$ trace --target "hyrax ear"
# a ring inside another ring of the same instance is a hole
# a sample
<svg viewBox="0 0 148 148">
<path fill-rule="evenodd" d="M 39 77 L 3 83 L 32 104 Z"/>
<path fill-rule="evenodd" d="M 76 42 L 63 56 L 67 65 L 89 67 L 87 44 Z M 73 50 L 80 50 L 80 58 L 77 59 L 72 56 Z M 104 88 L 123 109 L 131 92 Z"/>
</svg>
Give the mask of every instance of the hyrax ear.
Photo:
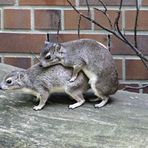
<svg viewBox="0 0 148 148">
<path fill-rule="evenodd" d="M 22 71 L 18 72 L 18 80 L 21 80 L 25 78 L 26 76 L 26 75 L 25 71 Z"/>
<path fill-rule="evenodd" d="M 46 46 L 51 42 L 46 41 L 44 42 L 45 46 Z"/>
<path fill-rule="evenodd" d="M 55 43 L 54 46 L 55 47 L 55 51 L 59 52 L 61 48 L 61 44 L 59 43 Z"/>
</svg>

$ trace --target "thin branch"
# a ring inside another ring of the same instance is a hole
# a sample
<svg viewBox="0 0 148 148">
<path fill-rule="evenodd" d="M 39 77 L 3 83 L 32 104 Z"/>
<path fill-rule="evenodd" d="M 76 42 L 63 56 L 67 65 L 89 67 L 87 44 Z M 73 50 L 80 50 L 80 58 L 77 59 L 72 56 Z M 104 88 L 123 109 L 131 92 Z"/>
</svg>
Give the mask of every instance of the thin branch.
<svg viewBox="0 0 148 148">
<path fill-rule="evenodd" d="M 74 5 L 73 7 L 73 4 L 68 0 L 67 1 L 74 10 L 80 15 L 84 18 L 88 20 L 98 26 L 106 31 L 111 33 L 121 40 L 124 41 L 117 33 L 107 28 L 96 22 L 96 21 L 85 15 L 76 9 Z"/>
<path fill-rule="evenodd" d="M 50 42 L 49 32 L 48 34 L 47 32 L 47 40 L 46 38 L 47 42 Z"/>
<path fill-rule="evenodd" d="M 102 6 L 103 6 L 105 10 L 104 11 L 106 14 L 107 10 L 106 4 L 102 1 L 100 0 L 97 1 L 100 2 Z"/>
<path fill-rule="evenodd" d="M 90 7 L 88 1 L 89 0 L 86 0 L 86 2 L 88 10 L 88 16 L 90 16 Z"/>
<path fill-rule="evenodd" d="M 80 39 L 80 31 L 81 19 L 82 18 L 80 14 L 79 16 L 78 27 L 78 39 Z"/>
<path fill-rule="evenodd" d="M 136 0 L 136 15 L 134 29 L 134 36 L 135 46 L 137 49 L 138 44 L 137 46 L 138 43 L 137 40 L 137 28 L 138 24 L 139 12 L 139 7 L 138 0 Z"/>
<path fill-rule="evenodd" d="M 114 27 L 115 29 L 117 25 L 118 26 L 121 15 L 121 11 L 122 5 L 123 0 L 120 1 L 120 6 L 118 11 L 117 16 L 114 23 Z"/>
<path fill-rule="evenodd" d="M 57 30 L 57 35 L 56 39 L 58 43 L 59 33 L 61 25 L 61 19 L 59 18 Z"/>
<path fill-rule="evenodd" d="M 70 5 L 79 15 L 93 23 L 106 31 L 113 34 L 116 37 L 125 43 L 135 52 L 137 56 L 139 56 L 146 67 L 148 70 L 148 59 L 141 53 L 143 52 L 141 52 L 127 39 L 126 38 L 122 33 L 120 30 L 119 25 L 119 21 L 121 13 L 122 4 L 123 0 L 120 1 L 120 5 L 118 15 L 116 19 L 114 24 L 117 30 L 111 30 L 103 26 L 94 20 L 87 16 L 83 14 L 73 6 L 73 4 L 68 0 L 67 1 Z"/>
<path fill-rule="evenodd" d="M 109 14 L 108 16 L 107 11 L 104 11 L 97 8 L 93 8 L 96 10 L 103 13 L 107 18 L 108 21 L 111 29 L 113 29 L 112 23 L 110 17 L 109 19 Z"/>
<path fill-rule="evenodd" d="M 108 39 L 108 43 L 107 45 L 109 52 L 111 49 L 111 37 L 109 33 L 107 39 Z"/>
</svg>

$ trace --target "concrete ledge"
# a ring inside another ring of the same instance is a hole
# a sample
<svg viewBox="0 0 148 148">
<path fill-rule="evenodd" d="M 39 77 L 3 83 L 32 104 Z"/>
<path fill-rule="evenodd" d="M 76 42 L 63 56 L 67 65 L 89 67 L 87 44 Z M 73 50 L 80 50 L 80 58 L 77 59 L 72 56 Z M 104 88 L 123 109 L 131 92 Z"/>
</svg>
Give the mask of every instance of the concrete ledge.
<svg viewBox="0 0 148 148">
<path fill-rule="evenodd" d="M 56 94 L 51 97 L 48 102 L 44 109 L 40 111 L 33 111 L 32 108 L 35 103 L 32 96 L 26 95 L 11 93 L 0 91 L 0 147 L 3 148 L 59 148 L 129 148 L 143 148 L 147 147 L 148 143 L 148 94 L 141 94 L 133 93 L 122 91 L 118 91 L 115 95 L 111 96 L 110 102 L 104 107 L 99 109 L 95 109 L 92 103 L 88 101 L 82 106 L 74 110 L 69 110 L 68 105 L 73 102 L 66 95 L 62 94 Z M 93 97 L 92 95 L 86 94 L 85 98 Z"/>
</svg>

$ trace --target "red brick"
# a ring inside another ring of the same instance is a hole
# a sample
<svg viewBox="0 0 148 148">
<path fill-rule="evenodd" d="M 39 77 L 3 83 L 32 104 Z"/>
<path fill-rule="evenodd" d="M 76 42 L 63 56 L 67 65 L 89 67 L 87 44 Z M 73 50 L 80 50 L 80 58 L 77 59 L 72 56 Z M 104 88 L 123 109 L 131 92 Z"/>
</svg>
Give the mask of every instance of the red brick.
<svg viewBox="0 0 148 148">
<path fill-rule="evenodd" d="M 14 53 L 31 53 L 31 49 L 34 53 L 39 53 L 41 48 L 43 47 L 45 39 L 46 39 L 46 35 L 42 34 L 23 34 L 5 33 L 1 33 L 0 36 L 0 42 L 1 40 L 0 48 L 0 52 L 9 53 L 9 52 Z M 59 38 L 58 42 L 64 42 L 73 40 L 78 39 L 78 35 L 76 34 L 60 34 L 58 38 Z M 106 45 L 106 36 L 104 35 L 93 35 L 81 34 L 80 38 L 88 38 L 95 39 Z M 50 34 L 50 41 L 55 42 L 57 42 L 57 35 L 55 34 Z"/>
<path fill-rule="evenodd" d="M 68 30 L 69 28 L 69 30 L 73 29 L 77 29 L 78 28 L 79 16 L 74 10 L 65 10 L 64 12 L 65 24 L 64 22 L 65 26 L 65 29 Z M 82 17 L 80 25 L 80 29 L 85 30 L 91 29 L 91 23 L 85 19 L 83 18 Z M 81 12 L 86 15 L 87 13 L 87 11 L 83 10 Z"/>
<path fill-rule="evenodd" d="M 127 45 L 118 39 L 117 39 L 114 35 L 111 40 L 112 44 L 111 51 L 113 54 L 117 54 L 122 55 L 120 54 L 125 55 L 135 55 L 135 52 Z M 148 45 L 147 47 L 148 40 L 148 36 L 146 35 L 140 35 L 136 36 L 138 37 L 138 47 L 140 48 L 138 48 L 144 55 L 148 55 Z M 127 40 L 132 41 L 133 44 L 133 38 L 135 37 L 131 36 L 127 36 Z"/>
<path fill-rule="evenodd" d="M 143 0 L 142 3 L 142 5 L 148 6 L 148 1 L 147 0 Z"/>
<path fill-rule="evenodd" d="M 117 60 L 116 58 L 115 63 L 117 68 L 118 74 L 118 79 L 122 79 L 122 60 Z"/>
<path fill-rule="evenodd" d="M 120 4 L 120 0 L 103 0 L 103 2 L 107 5 L 111 6 L 115 5 L 119 5 Z M 131 5 L 135 5 L 135 0 L 123 0 L 123 5 L 130 6 Z M 92 6 L 100 5 L 102 4 L 97 1 L 99 0 L 88 0 L 89 5 L 91 6 L 94 5 Z M 80 5 L 85 6 L 86 6 L 86 0 L 80 0 Z"/>
<path fill-rule="evenodd" d="M 5 9 L 4 12 L 4 28 L 7 29 L 30 29 L 31 25 L 30 20 L 30 12 L 29 10 L 13 9 Z"/>
<path fill-rule="evenodd" d="M 97 41 L 102 43 L 106 45 L 106 36 L 102 35 L 94 35 L 82 34 L 81 33 L 80 38 L 88 38 L 97 40 Z M 78 35 L 76 34 L 61 34 L 59 37 L 59 42 L 64 42 L 78 39 Z M 54 40 L 56 40 L 55 38 Z"/>
<path fill-rule="evenodd" d="M 107 18 L 102 12 L 95 10 L 95 15 L 94 13 L 95 17 L 95 21 L 97 22 L 101 25 L 106 28 L 111 29 L 110 24 L 109 26 L 109 22 Z M 117 12 L 118 11 L 110 10 L 107 12 L 110 19 L 112 23 L 113 26 L 115 21 L 115 20 L 117 17 Z M 121 22 L 122 18 L 120 16 L 119 25 L 120 29 L 122 25 L 122 20 Z M 95 24 L 95 29 L 102 29 L 96 25 Z"/>
<path fill-rule="evenodd" d="M 14 5 L 15 4 L 15 0 L 0 0 L 0 5 Z"/>
<path fill-rule="evenodd" d="M 35 13 L 35 29 L 40 29 L 38 30 L 42 29 L 57 30 L 58 26 L 58 23 L 61 16 L 61 14 L 59 10 L 36 10 Z"/>
<path fill-rule="evenodd" d="M 148 87 L 144 87 L 146 88 L 143 88 L 143 93 L 148 93 Z M 146 85 L 146 84 L 145 83 L 145 85 Z M 147 85 L 148 85 L 148 84 L 147 83 Z M 143 84 L 143 86 L 144 86 L 144 85 Z"/>
<path fill-rule="evenodd" d="M 19 4 L 22 5 L 27 5 L 36 6 L 34 5 L 41 6 L 41 5 L 46 6 L 46 5 L 49 6 L 47 5 L 54 6 L 65 6 L 69 5 L 67 2 L 67 0 L 19 0 Z M 75 0 L 71 0 L 72 3 L 75 4 Z"/>
<path fill-rule="evenodd" d="M 9 52 L 14 53 L 30 53 L 31 49 L 34 53 L 39 53 L 40 50 L 44 44 L 45 39 L 46 37 L 45 35 L 33 34 L 17 34 L 11 33 L 13 34 L 9 33 L 1 33 L 0 36 L 0 42 L 1 40 L 0 48 L 0 52 L 5 52 L 5 53 Z"/>
<path fill-rule="evenodd" d="M 106 35 L 100 35 L 96 34 L 98 35 L 90 34 L 80 34 L 80 38 L 88 38 L 97 40 L 99 42 L 103 43 L 105 46 L 107 42 L 107 38 Z M 76 34 L 59 34 L 58 38 L 58 42 L 60 42 L 60 43 L 74 40 L 78 39 L 78 35 Z M 57 35 L 55 34 L 50 34 L 50 41 L 55 42 L 57 42 Z"/>
<path fill-rule="evenodd" d="M 4 63 L 18 67 L 26 69 L 30 67 L 31 65 L 31 59 L 29 58 L 17 57 L 19 58 L 7 57 L 5 58 L 4 59 Z"/>
<path fill-rule="evenodd" d="M 139 87 L 139 85 L 137 84 L 120 84 L 119 86 L 119 90 L 123 89 L 124 90 L 126 91 L 139 93 L 139 89 L 129 88 L 127 87 Z"/>
<path fill-rule="evenodd" d="M 1 28 L 1 10 L 0 12 L 0 30 Z"/>
<path fill-rule="evenodd" d="M 141 60 L 126 60 L 126 79 L 129 80 L 147 80 L 148 78 L 148 71 L 144 65 Z"/>
<path fill-rule="evenodd" d="M 146 10 L 141 10 L 139 14 L 138 22 L 137 26 L 137 30 L 148 30 L 148 21 L 146 19 L 148 15 L 148 11 Z M 125 21 L 126 23 L 125 24 L 126 30 L 134 30 L 134 26 L 136 15 L 136 11 L 125 11 Z"/>
</svg>

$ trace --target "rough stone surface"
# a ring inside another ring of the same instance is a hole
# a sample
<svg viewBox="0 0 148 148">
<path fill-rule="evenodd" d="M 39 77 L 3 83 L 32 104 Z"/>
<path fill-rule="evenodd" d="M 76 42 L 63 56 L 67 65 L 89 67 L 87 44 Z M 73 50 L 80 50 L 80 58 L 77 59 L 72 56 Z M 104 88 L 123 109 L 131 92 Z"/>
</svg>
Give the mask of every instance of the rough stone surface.
<svg viewBox="0 0 148 148">
<path fill-rule="evenodd" d="M 0 91 L 0 148 L 68 148 L 136 148 L 146 148 L 148 144 L 148 109 L 147 111 L 148 103 L 148 94 L 143 94 L 131 93 L 123 91 L 118 91 L 115 95 L 111 96 L 111 101 L 104 107 L 99 109 L 95 109 L 92 102 L 87 101 L 83 106 L 78 108 L 74 110 L 68 110 L 68 105 L 73 102 L 66 95 L 62 94 L 56 94 L 51 97 L 47 103 L 44 109 L 40 111 L 33 111 L 32 108 L 35 103 L 33 100 L 34 98 L 28 95 L 25 95 Z M 16 68 L 0 64 L 0 80 L 9 71 Z M 85 98 L 94 97 L 90 94 L 86 94 Z"/>
</svg>

